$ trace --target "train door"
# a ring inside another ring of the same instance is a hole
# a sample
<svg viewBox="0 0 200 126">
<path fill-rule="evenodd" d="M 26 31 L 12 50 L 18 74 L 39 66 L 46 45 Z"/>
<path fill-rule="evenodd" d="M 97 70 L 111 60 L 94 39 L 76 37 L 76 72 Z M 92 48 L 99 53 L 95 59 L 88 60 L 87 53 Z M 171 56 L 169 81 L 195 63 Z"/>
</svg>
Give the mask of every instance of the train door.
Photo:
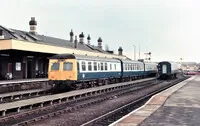
<svg viewBox="0 0 200 126">
<path fill-rule="evenodd" d="M 162 73 L 165 74 L 167 73 L 167 65 L 165 64 L 163 65 L 162 66 Z"/>
</svg>

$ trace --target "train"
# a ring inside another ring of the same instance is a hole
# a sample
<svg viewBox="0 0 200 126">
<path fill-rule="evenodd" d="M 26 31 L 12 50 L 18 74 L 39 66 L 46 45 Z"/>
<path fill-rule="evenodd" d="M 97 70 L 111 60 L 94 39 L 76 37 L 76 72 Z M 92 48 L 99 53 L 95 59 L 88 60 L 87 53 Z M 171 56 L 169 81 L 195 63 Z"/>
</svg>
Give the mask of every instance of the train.
<svg viewBox="0 0 200 126">
<path fill-rule="evenodd" d="M 147 77 L 153 77 L 157 75 L 157 64 L 155 63 L 147 63 L 125 59 L 126 60 L 114 58 L 108 58 L 89 56 L 84 55 L 68 54 L 59 54 L 53 56 L 49 58 L 48 78 L 51 83 L 57 86 L 64 86 L 72 88 L 81 88 L 90 87 L 120 82 L 129 81 L 133 81 L 131 80 Z"/>
<path fill-rule="evenodd" d="M 168 80 L 166 79 L 175 78 L 177 77 L 177 74 L 179 74 L 180 66 L 177 64 L 179 63 L 167 61 L 161 61 L 163 62 L 159 62 L 158 65 L 158 73 L 159 79 Z"/>
</svg>

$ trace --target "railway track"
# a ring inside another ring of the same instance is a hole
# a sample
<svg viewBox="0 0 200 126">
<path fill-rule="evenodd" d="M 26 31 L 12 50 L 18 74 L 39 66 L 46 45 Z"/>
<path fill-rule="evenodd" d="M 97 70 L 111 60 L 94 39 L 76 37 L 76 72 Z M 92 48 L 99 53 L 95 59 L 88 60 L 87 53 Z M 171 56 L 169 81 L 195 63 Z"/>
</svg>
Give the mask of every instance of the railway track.
<svg viewBox="0 0 200 126">
<path fill-rule="evenodd" d="M 48 126 L 61 125 L 106 125 L 113 122 L 111 117 L 108 121 L 108 122 L 99 123 L 99 120 L 97 120 L 93 123 L 87 123 L 90 122 L 90 121 L 100 117 L 111 112 L 112 111 L 123 106 L 135 101 L 140 98 L 144 97 L 144 96 L 149 94 L 156 90 L 160 89 L 168 85 L 174 81 L 183 81 L 181 80 L 172 80 L 168 82 L 159 82 L 158 80 L 157 84 L 153 84 L 146 87 L 147 86 L 141 87 L 143 88 L 133 90 L 131 91 L 127 91 L 126 93 L 122 93 L 118 91 L 119 95 L 117 94 L 106 94 L 106 96 L 101 96 L 101 98 L 103 98 L 110 97 L 104 100 L 94 101 L 92 100 L 96 99 L 100 97 L 96 97 L 92 99 L 88 99 L 88 101 L 85 100 L 81 102 L 76 102 L 76 104 L 70 104 L 75 107 L 71 109 L 71 106 L 67 106 L 66 109 L 49 114 L 51 115 L 46 115 L 36 118 L 38 119 L 27 120 L 25 120 L 29 122 L 24 122 L 21 124 L 27 124 L 36 126 L 38 125 L 43 126 L 50 125 Z M 140 102 L 144 102 L 144 99 L 143 101 Z M 56 116 L 53 118 L 51 117 Z"/>
<path fill-rule="evenodd" d="M 134 92 L 132 91 L 138 90 L 144 87 L 150 86 L 156 83 L 155 80 L 150 80 L 150 82 L 140 82 L 140 84 L 134 84 L 126 86 L 121 86 L 121 88 L 110 88 L 110 89 L 97 92 L 93 93 L 89 93 L 87 97 L 72 97 L 74 98 L 68 101 L 62 102 L 56 101 L 59 103 L 48 106 L 38 107 L 37 109 L 33 109 L 30 111 L 28 111 L 21 113 L 10 115 L 6 117 L 2 118 L 0 118 L 0 125 L 9 125 L 7 124 L 12 125 L 17 124 L 15 125 L 29 124 L 33 122 L 38 121 L 42 119 L 47 118 L 58 115 L 64 113 L 68 113 L 78 109 L 81 108 L 95 104 L 101 102 L 114 98 L 118 96 L 123 95 L 129 92 Z"/>
<path fill-rule="evenodd" d="M 111 111 L 102 115 L 91 120 L 81 125 L 82 126 L 95 126 L 93 125 L 97 126 L 108 125 L 114 122 L 122 117 L 126 115 L 137 108 L 141 106 L 149 99 L 154 95 L 174 85 L 186 79 L 187 78 L 181 78 L 183 79 L 175 80 L 166 85 L 162 87 L 157 90 L 155 90 L 150 93 L 138 98 L 131 102 L 118 108 Z"/>
</svg>

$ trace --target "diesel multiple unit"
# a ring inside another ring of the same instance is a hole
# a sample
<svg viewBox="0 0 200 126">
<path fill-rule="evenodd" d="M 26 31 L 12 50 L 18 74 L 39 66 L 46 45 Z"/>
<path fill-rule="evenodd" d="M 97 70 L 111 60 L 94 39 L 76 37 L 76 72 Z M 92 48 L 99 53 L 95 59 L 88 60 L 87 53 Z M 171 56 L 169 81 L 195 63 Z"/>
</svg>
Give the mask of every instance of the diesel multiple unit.
<svg viewBox="0 0 200 126">
<path fill-rule="evenodd" d="M 157 64 L 153 63 L 145 63 L 137 61 L 129 60 L 125 60 L 112 58 L 108 58 L 96 57 L 80 55 L 70 54 L 59 54 L 61 55 L 56 55 L 50 58 L 49 62 L 49 66 L 48 79 L 54 83 L 56 85 L 61 85 L 59 84 L 65 85 L 71 87 L 78 87 L 98 85 L 124 81 L 131 80 L 144 77 L 147 76 L 155 76 L 157 73 Z"/>
</svg>

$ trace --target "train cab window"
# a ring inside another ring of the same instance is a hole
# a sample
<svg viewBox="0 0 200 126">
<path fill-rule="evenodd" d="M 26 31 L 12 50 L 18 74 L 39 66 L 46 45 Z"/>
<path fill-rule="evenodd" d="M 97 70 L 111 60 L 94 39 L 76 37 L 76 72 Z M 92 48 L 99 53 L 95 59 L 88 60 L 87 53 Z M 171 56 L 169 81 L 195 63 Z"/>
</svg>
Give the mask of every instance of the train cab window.
<svg viewBox="0 0 200 126">
<path fill-rule="evenodd" d="M 97 62 L 93 62 L 93 65 L 94 71 L 97 71 Z"/>
<path fill-rule="evenodd" d="M 103 70 L 104 67 L 103 65 L 104 65 L 101 61 L 101 69 L 103 72 L 104 68 Z"/>
<path fill-rule="evenodd" d="M 63 65 L 63 69 L 64 71 L 68 71 L 72 70 L 73 66 L 74 65 L 70 62 L 64 62 Z"/>
<path fill-rule="evenodd" d="M 56 62 L 54 62 L 51 67 L 51 70 L 59 70 L 60 64 Z"/>
<path fill-rule="evenodd" d="M 83 60 L 81 66 L 82 64 L 82 71 L 86 71 L 86 65 L 84 61 Z"/>
<path fill-rule="evenodd" d="M 77 69 L 79 72 L 80 67 L 79 69 L 79 62 L 77 62 Z"/>
<path fill-rule="evenodd" d="M 88 71 L 92 71 L 92 66 L 91 62 L 88 62 Z"/>
<path fill-rule="evenodd" d="M 107 70 L 107 63 L 105 63 L 105 70 Z"/>
<path fill-rule="evenodd" d="M 112 64 L 110 64 L 110 70 L 112 70 Z"/>
</svg>

